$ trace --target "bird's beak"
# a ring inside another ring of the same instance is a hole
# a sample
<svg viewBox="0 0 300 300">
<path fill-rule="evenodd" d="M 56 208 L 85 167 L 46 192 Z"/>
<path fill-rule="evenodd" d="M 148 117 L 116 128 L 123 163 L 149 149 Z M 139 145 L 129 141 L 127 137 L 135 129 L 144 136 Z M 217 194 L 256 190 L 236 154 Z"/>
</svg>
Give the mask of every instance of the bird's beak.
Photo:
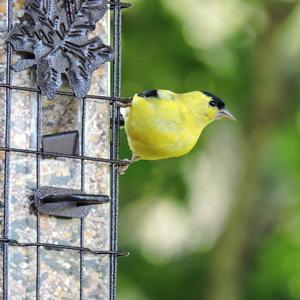
<svg viewBox="0 0 300 300">
<path fill-rule="evenodd" d="M 236 119 L 228 110 L 224 108 L 225 109 L 222 109 L 218 112 L 217 117 L 217 119 L 228 119 L 233 120 L 235 121 Z"/>
</svg>

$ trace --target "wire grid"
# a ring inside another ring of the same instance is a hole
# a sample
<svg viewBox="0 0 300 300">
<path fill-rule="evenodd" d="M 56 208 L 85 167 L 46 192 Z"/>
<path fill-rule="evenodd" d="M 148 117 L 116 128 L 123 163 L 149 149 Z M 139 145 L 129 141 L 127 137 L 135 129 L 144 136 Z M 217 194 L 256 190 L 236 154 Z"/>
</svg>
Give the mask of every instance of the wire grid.
<svg viewBox="0 0 300 300">
<path fill-rule="evenodd" d="M 12 46 L 7 43 L 6 83 L 1 83 L 0 87 L 6 89 L 5 134 L 5 147 L 0 147 L 0 151 L 5 151 L 4 174 L 4 186 L 3 195 L 4 201 L 3 236 L 0 240 L 3 251 L 3 299 L 8 300 L 8 246 L 27 247 L 36 247 L 36 300 L 40 299 L 42 292 L 40 288 L 40 247 L 45 247 L 55 250 L 72 250 L 80 252 L 80 278 L 79 299 L 84 300 L 83 287 L 83 272 L 84 264 L 83 257 L 85 252 L 92 253 L 98 255 L 110 255 L 110 300 L 116 299 L 117 261 L 117 256 L 125 256 L 129 254 L 118 250 L 118 236 L 117 232 L 118 224 L 118 206 L 119 188 L 118 167 L 121 162 L 119 158 L 119 144 L 120 112 L 116 102 L 129 100 L 121 97 L 121 45 L 122 23 L 122 9 L 131 7 L 131 4 L 120 2 L 120 0 L 108 1 L 107 2 L 113 12 L 113 46 L 115 54 L 115 58 L 112 64 L 112 75 L 111 96 L 89 95 L 82 100 L 81 113 L 82 134 L 81 145 L 81 152 L 78 156 L 55 153 L 42 152 L 42 108 L 41 93 L 39 89 L 12 85 Z M 40 162 L 42 154 L 53 158 L 58 157 L 73 159 L 81 161 L 81 191 L 85 189 L 84 183 L 85 165 L 86 161 L 100 162 L 109 164 L 111 169 L 110 174 L 110 189 L 111 214 L 110 250 L 105 250 L 101 249 L 97 250 L 93 250 L 84 247 L 84 219 L 81 219 L 80 230 L 80 247 L 75 246 L 43 243 L 40 242 L 40 216 L 37 212 L 36 225 L 36 243 L 21 243 L 16 240 L 9 239 L 9 199 L 10 157 L 11 153 L 23 153 L 36 155 L 36 189 L 40 188 Z M 36 150 L 13 148 L 11 146 L 11 102 L 13 90 L 29 91 L 37 94 L 36 136 L 37 142 Z M 86 102 L 89 98 L 101 101 L 109 101 L 111 109 L 111 126 L 110 159 L 85 156 L 85 118 Z M 8 32 L 13 28 L 13 0 L 8 0 L 7 15 L 7 28 Z M 56 95 L 62 95 L 75 96 L 70 92 L 66 92 L 58 91 Z"/>
</svg>

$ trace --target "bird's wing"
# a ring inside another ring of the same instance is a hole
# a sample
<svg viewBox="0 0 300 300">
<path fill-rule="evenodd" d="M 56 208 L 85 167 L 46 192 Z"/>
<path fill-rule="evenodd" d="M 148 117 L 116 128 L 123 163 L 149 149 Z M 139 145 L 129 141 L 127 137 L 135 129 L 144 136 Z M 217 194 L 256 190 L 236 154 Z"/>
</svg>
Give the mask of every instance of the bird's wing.
<svg viewBox="0 0 300 300">
<path fill-rule="evenodd" d="M 140 128 L 153 128 L 157 127 L 161 131 L 168 130 L 172 126 L 177 126 L 182 120 L 181 114 L 182 115 L 180 107 L 178 103 L 177 99 L 179 99 L 178 94 L 168 90 L 162 90 L 158 89 L 154 90 L 148 90 L 134 95 L 132 105 L 129 109 L 125 115 L 125 124 L 129 116 L 136 124 L 138 123 Z"/>
<path fill-rule="evenodd" d="M 143 123 L 142 127 L 155 127 L 155 124 L 163 124 L 168 123 L 170 128 L 170 123 L 177 123 L 180 119 L 180 111 L 177 100 L 178 94 L 168 90 L 152 89 L 134 95 L 132 105 L 125 114 L 125 123 L 129 115 L 133 116 L 134 120 L 141 117 L 139 123 Z M 148 124 L 144 124 L 145 122 Z M 148 121 L 144 120 L 147 119 Z"/>
<path fill-rule="evenodd" d="M 173 99 L 177 96 L 176 95 L 174 92 L 167 90 L 155 89 L 151 89 L 153 90 L 147 90 L 137 94 L 136 96 L 149 100 L 152 99 L 169 99 L 167 100 Z"/>
<path fill-rule="evenodd" d="M 157 98 L 159 97 L 158 92 L 158 90 L 156 89 L 150 89 L 152 90 L 148 90 L 138 93 L 137 95 L 138 97 L 147 98 Z"/>
</svg>

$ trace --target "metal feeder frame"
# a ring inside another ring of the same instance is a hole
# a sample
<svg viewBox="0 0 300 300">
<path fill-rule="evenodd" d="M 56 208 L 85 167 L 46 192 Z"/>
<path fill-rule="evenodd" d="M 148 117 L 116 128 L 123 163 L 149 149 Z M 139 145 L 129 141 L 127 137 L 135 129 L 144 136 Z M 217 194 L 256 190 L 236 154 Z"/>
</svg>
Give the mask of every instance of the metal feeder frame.
<svg viewBox="0 0 300 300">
<path fill-rule="evenodd" d="M 79 155 L 71 154 L 48 152 L 43 151 L 42 144 L 43 137 L 41 128 L 42 118 L 42 114 L 41 91 L 37 88 L 32 88 L 21 86 L 12 85 L 12 56 L 13 50 L 11 45 L 7 43 L 6 82 L 0 84 L 0 88 L 6 89 L 5 134 L 5 146 L 0 147 L 0 151 L 5 152 L 4 175 L 4 201 L 3 234 L 0 242 L 3 252 L 3 299 L 8 300 L 8 246 L 23 247 L 36 247 L 37 258 L 36 265 L 36 300 L 41 299 L 40 278 L 40 247 L 56 250 L 72 250 L 80 252 L 80 292 L 79 299 L 84 300 L 83 289 L 83 254 L 87 252 L 99 255 L 110 255 L 110 300 L 116 300 L 117 260 L 118 256 L 127 256 L 129 253 L 118 250 L 118 229 L 119 183 L 118 167 L 122 162 L 119 156 L 120 125 L 121 117 L 117 101 L 125 101 L 129 99 L 121 97 L 121 45 L 122 23 L 122 9 L 131 7 L 133 5 L 116 0 L 114 1 L 108 1 L 109 8 L 113 11 L 113 46 L 115 58 L 112 63 L 111 96 L 89 95 L 78 101 L 82 101 L 82 109 L 84 113 L 87 99 L 86 98 L 104 101 L 109 101 L 111 110 L 111 128 L 110 159 L 91 157 L 85 156 L 83 152 L 85 141 L 85 114 L 82 112 L 82 131 L 81 150 Z M 110 165 L 111 170 L 110 175 L 111 188 L 109 198 L 111 205 L 111 217 L 110 250 L 105 250 L 101 249 L 95 250 L 83 247 L 83 230 L 84 226 L 83 219 L 81 219 L 80 236 L 80 247 L 75 246 L 41 243 L 40 240 L 40 219 L 39 212 L 37 212 L 37 227 L 36 231 L 37 239 L 35 243 L 21 243 L 16 240 L 9 239 L 8 223 L 9 211 L 9 191 L 10 157 L 11 153 L 19 153 L 32 154 L 36 155 L 36 190 L 40 190 L 40 161 L 42 156 L 69 158 L 81 161 L 81 190 L 84 191 L 84 170 L 86 161 L 102 162 Z M 29 91 L 37 94 L 37 125 L 36 130 L 37 145 L 36 150 L 23 149 L 11 147 L 11 99 L 13 90 L 25 91 Z M 7 0 L 7 31 L 9 32 L 13 27 L 13 0 Z M 61 95 L 74 96 L 73 92 L 57 91 L 55 95 Z"/>
</svg>

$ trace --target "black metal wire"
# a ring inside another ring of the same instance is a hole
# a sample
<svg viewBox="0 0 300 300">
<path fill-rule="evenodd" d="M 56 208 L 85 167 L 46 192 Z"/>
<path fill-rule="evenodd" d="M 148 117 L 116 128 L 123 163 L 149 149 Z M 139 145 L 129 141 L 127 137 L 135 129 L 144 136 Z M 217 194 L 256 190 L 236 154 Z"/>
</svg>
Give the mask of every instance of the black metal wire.
<svg viewBox="0 0 300 300">
<path fill-rule="evenodd" d="M 85 124 L 86 104 L 86 99 L 82 99 L 81 116 L 81 155 L 84 156 L 85 152 Z M 83 279 L 84 259 L 84 252 L 80 250 L 80 300 L 83 300 L 83 283 L 84 277 Z M 84 191 L 85 187 L 85 161 L 81 159 L 81 190 Z M 80 247 L 84 247 L 84 218 L 81 218 L 80 229 Z"/>
<path fill-rule="evenodd" d="M 133 99 L 130 97 L 114 97 L 98 95 L 88 95 L 84 98 L 89 99 L 106 101 L 113 102 L 113 101 L 120 102 L 125 102 L 125 103 L 130 101 Z M 0 83 L 0 88 L 5 88 L 15 90 L 27 91 L 32 92 L 36 92 L 41 93 L 40 89 L 31 87 L 20 86 L 16 86 L 11 84 L 4 83 Z M 71 92 L 63 91 L 58 91 L 57 90 L 56 95 L 66 96 L 75 97 L 75 94 Z"/>
<path fill-rule="evenodd" d="M 121 10 L 119 6 L 114 6 L 114 22 L 113 43 L 115 51 L 115 59 L 113 62 L 113 72 L 112 97 L 120 97 L 121 91 L 121 21 Z M 111 165 L 111 251 L 117 251 L 118 247 L 118 237 L 117 233 L 118 229 L 118 198 L 119 182 L 117 166 L 114 164 Z M 119 160 L 119 129 L 120 115 L 119 108 L 115 101 L 112 104 L 112 131 L 111 154 L 111 159 L 115 160 Z M 110 300 L 115 300 L 116 298 L 117 265 L 117 257 L 111 257 L 111 273 L 110 296 Z"/>
<path fill-rule="evenodd" d="M 23 243 L 13 239 L 8 239 L 0 238 L 0 243 L 4 245 L 7 245 L 19 247 L 43 247 L 50 250 L 57 250 L 59 251 L 66 250 L 81 251 L 86 252 L 97 255 L 102 255 L 121 256 L 128 256 L 129 254 L 128 252 L 122 251 L 100 250 L 95 250 L 84 247 L 73 246 L 69 245 L 56 244 L 48 243 Z"/>
<path fill-rule="evenodd" d="M 11 152 L 20 153 L 40 155 L 47 157 L 58 158 L 66 158 L 78 160 L 83 160 L 96 162 L 103 163 L 121 165 L 128 164 L 129 162 L 125 160 L 113 159 L 101 158 L 78 155 L 80 156 L 51 152 L 37 151 L 36 150 L 17 148 L 13 148 L 0 146 L 0 151 Z"/>
<path fill-rule="evenodd" d="M 42 147 L 42 102 L 40 93 L 37 93 L 37 100 L 36 98 L 37 106 L 36 104 L 37 109 L 36 132 L 36 148 L 37 152 L 40 152 Z M 36 299 L 39 300 L 40 298 L 40 248 L 41 247 L 37 246 L 36 251 Z M 40 166 L 41 154 L 36 153 L 36 189 L 38 190 L 40 187 Z M 37 210 L 36 215 L 36 239 L 38 245 L 40 242 L 40 214 Z"/>
<path fill-rule="evenodd" d="M 58 153 L 48 152 L 44 152 L 42 148 L 42 103 L 41 92 L 39 88 L 12 85 L 12 48 L 10 44 L 7 45 L 6 82 L 0 83 L 0 87 L 6 90 L 5 132 L 5 145 L 0 147 L 0 151 L 5 152 L 3 197 L 4 199 L 4 215 L 3 234 L 0 241 L 3 251 L 3 300 L 9 300 L 9 289 L 8 274 L 9 262 L 8 258 L 9 246 L 20 247 L 36 247 L 36 299 L 39 300 L 42 296 L 42 292 L 40 284 L 41 276 L 40 251 L 42 247 L 49 250 L 58 251 L 69 250 L 78 251 L 80 255 L 80 300 L 84 300 L 84 253 L 91 253 L 95 255 L 110 255 L 110 300 L 116 300 L 117 261 L 117 257 L 122 256 L 127 256 L 129 253 L 118 250 L 118 208 L 119 186 L 118 165 L 129 163 L 119 159 L 119 146 L 120 110 L 117 102 L 127 102 L 133 100 L 130 98 L 121 97 L 121 50 L 122 18 L 122 9 L 131 7 L 131 4 L 117 0 L 115 1 L 106 1 L 113 12 L 113 43 L 115 54 L 115 59 L 112 64 L 112 87 L 111 96 L 97 95 L 89 95 L 82 99 L 81 120 L 81 148 L 80 155 L 69 155 Z M 111 223 L 110 246 L 109 250 L 95 250 L 84 247 L 84 220 L 81 218 L 80 229 L 80 246 L 64 245 L 58 244 L 42 243 L 40 237 L 41 233 L 39 213 L 37 211 L 36 224 L 36 242 L 28 243 L 23 243 L 9 238 L 9 203 L 10 159 L 11 153 L 22 153 L 36 156 L 36 189 L 40 189 L 40 179 L 41 175 L 40 162 L 42 157 L 62 158 L 80 160 L 81 162 L 81 190 L 84 191 L 85 187 L 85 161 L 91 161 L 97 163 L 105 163 L 110 165 L 111 169 L 110 175 Z M 90 157 L 85 155 L 86 102 L 90 99 L 104 101 L 109 101 L 111 109 L 111 130 L 110 157 L 106 158 Z M 11 147 L 11 103 L 13 90 L 28 91 L 37 94 L 36 103 L 36 145 L 35 149 L 29 149 L 15 148 Z M 7 15 L 7 28 L 8 32 L 13 28 L 13 0 L 8 0 Z M 74 92 L 57 91 L 57 95 L 69 96 L 74 97 Z"/>
<path fill-rule="evenodd" d="M 10 167 L 10 153 L 6 152 L 5 155 L 4 180 L 4 192 L 3 196 L 4 200 L 4 214 L 3 235 L 3 239 L 8 238 L 9 234 L 9 189 Z M 11 144 L 11 97 L 12 91 L 8 87 L 6 90 L 6 97 L 5 128 L 5 147 L 9 148 Z M 9 264 L 8 255 L 8 247 L 6 243 L 3 246 L 3 299 L 6 300 L 8 299 L 8 262 Z M 12 80 L 11 68 L 12 62 L 12 49 L 11 45 L 7 45 L 7 50 L 6 73 L 6 84 L 11 86 Z M 7 11 L 7 30 L 10 31 L 13 26 L 13 0 L 8 0 Z"/>
</svg>

